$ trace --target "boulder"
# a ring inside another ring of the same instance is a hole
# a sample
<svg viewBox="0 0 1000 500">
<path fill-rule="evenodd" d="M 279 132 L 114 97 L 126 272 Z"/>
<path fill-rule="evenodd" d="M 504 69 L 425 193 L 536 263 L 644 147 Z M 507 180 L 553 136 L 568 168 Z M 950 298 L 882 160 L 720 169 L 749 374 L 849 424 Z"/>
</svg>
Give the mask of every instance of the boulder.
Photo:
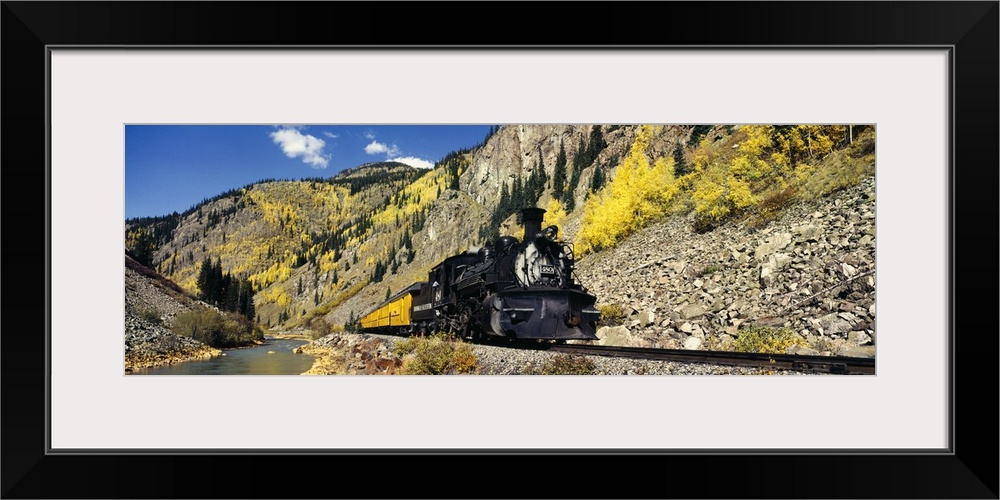
<svg viewBox="0 0 1000 500">
<path fill-rule="evenodd" d="M 683 348 L 687 350 L 698 350 L 702 345 L 704 339 L 697 337 L 688 337 L 683 343 Z"/>
<path fill-rule="evenodd" d="M 705 307 L 699 304 L 688 304 L 679 311 L 681 319 L 693 319 L 698 318 L 704 315 L 708 311 Z"/>
<path fill-rule="evenodd" d="M 873 341 L 870 335 L 863 331 L 852 331 L 848 333 L 848 340 L 858 346 L 869 344 Z"/>
<path fill-rule="evenodd" d="M 597 345 L 620 346 L 631 346 L 634 339 L 629 329 L 624 326 L 616 326 L 614 327 L 602 327 L 597 330 L 596 334 L 599 339 Z"/>
<path fill-rule="evenodd" d="M 765 262 L 761 264 L 759 279 L 761 286 L 765 288 L 772 286 L 774 284 L 777 272 L 792 262 L 792 257 L 787 254 L 781 253 L 775 253 L 768 256 Z"/>
<path fill-rule="evenodd" d="M 755 248 L 754 255 L 755 259 L 760 260 L 769 255 L 788 246 L 792 240 L 792 235 L 789 233 L 779 233 L 770 237 Z"/>
<path fill-rule="evenodd" d="M 654 312 L 648 310 L 641 312 L 638 316 L 638 320 L 639 324 L 643 327 L 649 326 L 655 322 L 656 317 Z"/>
<path fill-rule="evenodd" d="M 802 224 L 804 225 L 797 226 L 792 229 L 796 242 L 802 242 L 817 241 L 820 235 L 822 235 L 823 231 L 822 227 L 811 224 Z"/>
<path fill-rule="evenodd" d="M 850 322 L 840 317 L 840 314 L 836 313 L 832 313 L 821 317 L 817 321 L 820 328 L 822 328 L 824 335 L 842 335 L 852 330 L 852 326 Z"/>
<path fill-rule="evenodd" d="M 794 345 L 786 348 L 786 354 L 811 355 L 819 355 L 819 351 L 805 346 L 799 345 Z"/>
<path fill-rule="evenodd" d="M 857 346 L 845 350 L 840 353 L 841 355 L 846 356 L 858 357 L 873 358 L 875 357 L 875 346 Z"/>
</svg>

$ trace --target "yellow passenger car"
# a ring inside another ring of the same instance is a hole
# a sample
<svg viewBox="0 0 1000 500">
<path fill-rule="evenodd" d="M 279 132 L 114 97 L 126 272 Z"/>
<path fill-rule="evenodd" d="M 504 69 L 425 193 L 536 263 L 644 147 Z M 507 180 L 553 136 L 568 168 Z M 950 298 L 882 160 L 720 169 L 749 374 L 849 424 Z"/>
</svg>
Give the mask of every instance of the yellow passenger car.
<svg viewBox="0 0 1000 500">
<path fill-rule="evenodd" d="M 373 311 L 361 318 L 360 323 L 363 330 L 385 330 L 394 328 L 407 327 L 411 326 L 412 296 L 414 292 L 420 292 L 418 288 L 412 286 L 392 297 Z"/>
</svg>

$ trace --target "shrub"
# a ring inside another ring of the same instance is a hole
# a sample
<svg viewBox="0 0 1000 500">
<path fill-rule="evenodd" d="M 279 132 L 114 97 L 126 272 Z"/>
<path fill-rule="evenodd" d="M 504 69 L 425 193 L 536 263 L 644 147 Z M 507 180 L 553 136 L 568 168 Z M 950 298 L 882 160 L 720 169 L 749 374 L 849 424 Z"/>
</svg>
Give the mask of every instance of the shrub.
<svg viewBox="0 0 1000 500">
<path fill-rule="evenodd" d="M 557 354 L 539 366 L 532 362 L 527 365 L 521 372 L 524 375 L 586 375 L 593 374 L 596 368 L 595 363 L 589 358 L 582 356 L 563 354 Z"/>
<path fill-rule="evenodd" d="M 787 328 L 772 328 L 756 326 L 747 326 L 739 330 L 734 344 L 734 349 L 739 352 L 751 352 L 780 354 L 793 345 L 806 345 L 805 341 Z"/>
<path fill-rule="evenodd" d="M 314 317 L 309 322 L 310 337 L 314 339 L 320 338 L 332 333 L 333 329 L 332 325 L 327 322 L 323 317 Z"/>
<path fill-rule="evenodd" d="M 181 313 L 175 317 L 172 329 L 175 334 L 190 337 L 213 347 L 221 348 L 226 347 L 233 347 L 251 344 L 256 340 L 263 340 L 263 331 L 241 314 L 233 313 L 220 313 L 211 309 L 203 308 Z"/>
<path fill-rule="evenodd" d="M 697 277 L 701 277 L 715 273 L 720 271 L 724 268 L 717 264 L 710 264 L 697 272 Z"/>
<path fill-rule="evenodd" d="M 700 349 L 711 351 L 731 351 L 735 350 L 733 347 L 734 341 L 732 337 L 727 335 L 707 335 Z"/>
<path fill-rule="evenodd" d="M 412 337 L 398 341 L 396 345 L 397 355 L 403 356 L 403 363 L 399 373 L 409 375 L 465 374 L 478 372 L 478 358 L 472 351 L 471 346 L 460 341 L 453 336 L 448 334 L 439 333 L 428 337 Z"/>
<path fill-rule="evenodd" d="M 162 324 L 162 321 L 160 313 L 154 310 L 145 310 L 139 312 L 138 315 L 141 319 L 149 323 L 157 325 Z"/>
<path fill-rule="evenodd" d="M 750 227 L 757 228 L 762 228 L 768 223 L 776 219 L 781 214 L 782 210 L 795 201 L 799 190 L 794 186 L 789 186 L 765 196 L 757 207 L 756 212 L 749 222 Z"/>
<path fill-rule="evenodd" d="M 607 304 L 599 307 L 601 315 L 597 325 L 604 326 L 614 326 L 621 325 L 627 317 L 625 310 L 620 304 Z"/>
</svg>

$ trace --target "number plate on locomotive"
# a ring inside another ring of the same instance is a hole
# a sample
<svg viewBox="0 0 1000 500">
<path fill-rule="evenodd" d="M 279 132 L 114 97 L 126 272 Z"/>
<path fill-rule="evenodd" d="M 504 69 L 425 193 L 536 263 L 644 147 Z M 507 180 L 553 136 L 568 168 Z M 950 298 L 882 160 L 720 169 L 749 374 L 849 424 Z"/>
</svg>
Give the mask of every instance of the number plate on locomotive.
<svg viewBox="0 0 1000 500">
<path fill-rule="evenodd" d="M 542 275 L 556 275 L 556 271 L 555 266 L 549 265 L 541 265 L 540 267 Z"/>
</svg>

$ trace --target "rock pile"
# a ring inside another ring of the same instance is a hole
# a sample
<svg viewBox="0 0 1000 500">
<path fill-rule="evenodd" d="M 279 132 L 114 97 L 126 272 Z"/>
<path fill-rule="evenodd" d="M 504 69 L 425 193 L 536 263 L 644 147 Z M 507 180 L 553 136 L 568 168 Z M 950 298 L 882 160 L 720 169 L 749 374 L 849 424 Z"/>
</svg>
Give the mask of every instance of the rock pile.
<svg viewBox="0 0 1000 500">
<path fill-rule="evenodd" d="M 223 354 L 221 350 L 206 345 L 188 337 L 176 335 L 163 326 L 153 324 L 126 310 L 125 319 L 125 371 L 130 372 L 141 369 L 172 364 L 193 359 L 205 359 Z"/>
<path fill-rule="evenodd" d="M 620 304 L 628 315 L 624 324 L 598 330 L 604 344 L 696 349 L 711 347 L 725 348 L 739 335 L 741 326 L 752 325 L 789 328 L 806 341 L 810 348 L 797 347 L 798 351 L 874 357 L 875 329 L 875 182 L 872 176 L 859 185 L 823 199 L 790 207 L 781 217 L 755 230 L 746 224 L 728 224 L 702 235 L 694 231 L 691 216 L 671 218 L 634 234 L 617 247 L 578 261 L 577 279 L 598 297 L 598 305 Z"/>
<path fill-rule="evenodd" d="M 346 334 L 331 334 L 315 340 L 308 344 L 295 349 L 294 352 L 309 354 L 316 356 L 313 366 L 303 375 L 357 375 L 390 374 L 402 365 L 402 360 L 394 354 L 393 346 L 374 336 Z"/>
<path fill-rule="evenodd" d="M 192 309 L 192 300 L 160 284 L 165 279 L 126 256 L 125 279 L 125 373 L 141 369 L 172 364 L 193 359 L 204 359 L 220 355 L 222 351 L 190 338 L 173 334 L 169 328 L 176 314 Z"/>
</svg>

